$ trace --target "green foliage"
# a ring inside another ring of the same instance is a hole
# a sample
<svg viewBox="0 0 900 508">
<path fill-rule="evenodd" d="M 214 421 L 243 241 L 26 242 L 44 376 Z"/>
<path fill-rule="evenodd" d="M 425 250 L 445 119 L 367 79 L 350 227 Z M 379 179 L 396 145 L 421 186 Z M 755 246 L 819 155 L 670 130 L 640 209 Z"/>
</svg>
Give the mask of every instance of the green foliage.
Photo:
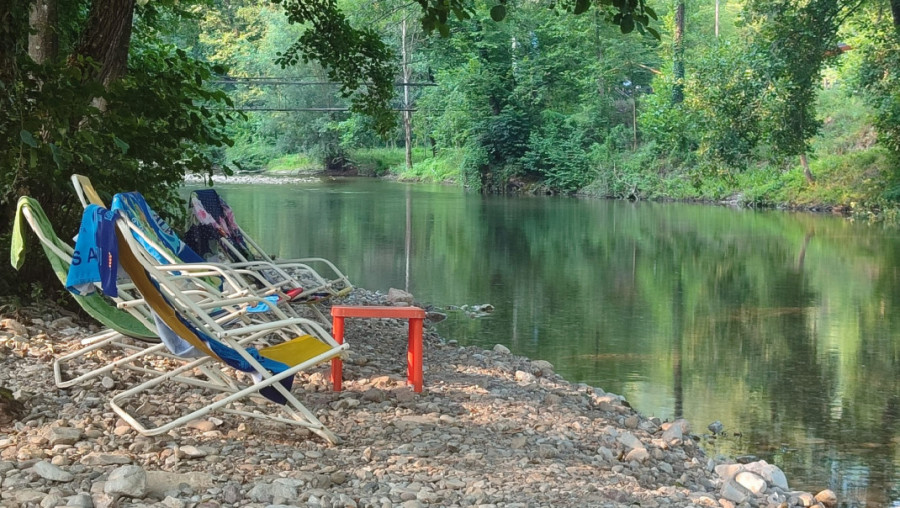
<svg viewBox="0 0 900 508">
<path fill-rule="evenodd" d="M 142 192 L 158 210 L 170 214 L 183 213 L 176 191 L 186 172 L 211 174 L 214 162 L 210 147 L 220 147 L 231 143 L 223 128 L 230 118 L 220 110 L 231 102 L 223 92 L 210 90 L 205 85 L 215 69 L 188 57 L 185 52 L 160 44 L 157 40 L 140 38 L 132 44 L 130 73 L 105 89 L 98 83 L 85 80 L 81 69 L 95 65 L 90 60 L 74 66 L 60 60 L 37 66 L 26 55 L 18 55 L 18 80 L 3 83 L 5 104 L 0 110 L 0 178 L 3 190 L 0 201 L 5 217 L 0 235 L 7 240 L 16 199 L 24 193 L 33 196 L 47 209 L 58 232 L 65 237 L 76 232 L 81 211 L 67 177 L 73 173 L 85 174 L 92 179 L 103 197 L 108 200 L 115 191 L 134 190 Z M 49 272 L 25 272 L 14 278 L 3 268 L 3 281 L 17 282 L 1 291 L 19 291 L 23 285 L 39 280 L 54 288 L 58 283 L 44 280 Z"/>
<path fill-rule="evenodd" d="M 401 148 L 362 148 L 350 151 L 350 156 L 360 175 L 371 176 L 383 176 L 391 172 L 397 172 L 405 166 L 405 150 Z M 422 150 L 414 150 L 414 158 L 422 156 Z"/>
<path fill-rule="evenodd" d="M 599 0 L 596 5 L 598 9 L 609 23 L 617 25 L 624 35 L 636 29 L 642 34 L 646 32 L 659 39 L 659 32 L 650 26 L 651 20 L 657 20 L 656 12 L 643 0 Z M 416 0 L 422 9 L 422 28 L 428 35 L 436 29 L 443 37 L 451 34 L 449 22 L 452 14 L 457 21 L 466 21 L 477 15 L 475 3 L 464 0 Z M 563 0 L 551 2 L 551 8 L 564 10 L 577 15 L 585 13 L 594 4 L 588 0 Z M 500 22 L 505 20 L 509 11 L 506 0 L 499 0 L 498 4 L 492 5 L 488 13 L 493 21 Z"/>
<path fill-rule="evenodd" d="M 302 24 L 309 23 L 310 27 L 280 55 L 277 61 L 282 67 L 292 66 L 302 61 L 307 64 L 313 58 L 326 68 L 329 79 L 340 83 L 341 92 L 344 97 L 352 97 L 352 111 L 370 116 L 377 131 L 383 133 L 395 126 L 396 119 L 389 109 L 389 102 L 393 96 L 394 69 L 391 63 L 394 54 L 384 43 L 376 32 L 370 28 L 354 28 L 332 0 L 272 0 L 284 7 L 287 18 L 291 23 Z"/>
<path fill-rule="evenodd" d="M 481 192 L 490 189 L 494 184 L 492 174 L 489 165 L 489 159 L 486 147 L 482 145 L 473 142 L 463 147 L 464 156 L 462 160 L 461 170 L 463 183 L 464 187 L 475 192 Z"/>
<path fill-rule="evenodd" d="M 642 107 L 638 122 L 644 140 L 654 142 L 662 151 L 678 153 L 687 153 L 697 149 L 699 144 L 698 135 L 698 116 L 696 110 L 681 103 L 675 104 L 670 100 L 671 96 L 672 80 L 667 77 L 662 77 L 654 81 L 654 93 L 646 97 L 642 102 Z"/>
<path fill-rule="evenodd" d="M 526 153 L 522 157 L 522 164 L 526 170 L 540 175 L 543 183 L 552 188 L 567 192 L 577 191 L 591 181 L 594 176 L 588 150 L 589 141 L 584 138 L 584 131 L 574 120 L 556 112 L 544 112 L 539 129 L 531 132 Z"/>
<path fill-rule="evenodd" d="M 816 109 L 821 112 L 821 127 L 819 133 L 811 142 L 811 147 L 814 153 L 840 155 L 849 154 L 853 152 L 870 148 L 876 143 L 876 134 L 873 124 L 875 112 L 862 95 L 856 93 L 847 86 L 836 85 L 820 91 L 818 98 Z"/>
<path fill-rule="evenodd" d="M 267 170 L 271 171 L 280 172 L 284 171 L 299 172 L 316 171 L 321 169 L 318 163 L 305 154 L 291 154 L 275 158 L 268 163 Z"/>
<path fill-rule="evenodd" d="M 411 171 L 407 171 L 403 170 L 398 173 L 401 180 L 414 180 L 430 182 L 447 183 L 461 183 L 461 176 L 460 171 L 464 154 L 463 150 L 457 149 L 447 149 L 442 151 L 435 157 L 429 157 L 417 156 L 414 150 L 414 163 Z"/>
<path fill-rule="evenodd" d="M 734 167 L 742 168 L 761 138 L 759 123 L 763 113 L 759 107 L 760 96 L 766 84 L 763 76 L 754 70 L 755 59 L 766 57 L 748 50 L 746 46 L 735 44 L 723 44 L 708 53 L 706 57 L 699 60 L 697 72 L 689 81 L 685 106 L 693 111 L 698 116 L 699 154 L 708 154 Z"/>
<path fill-rule="evenodd" d="M 871 25 L 864 35 L 872 43 L 864 47 L 862 61 L 858 71 L 857 81 L 866 92 L 866 100 L 875 110 L 874 123 L 878 133 L 880 142 L 892 153 L 896 161 L 900 161 L 900 76 L 897 71 L 900 66 L 900 33 L 883 23 L 879 25 Z M 892 196 L 900 196 L 900 192 L 896 188 L 890 192 Z M 896 168 L 894 178 L 900 182 L 900 172 Z M 895 162 L 894 167 L 899 167 Z"/>
<path fill-rule="evenodd" d="M 402 134 L 398 128 L 376 136 L 376 121 L 357 113 L 281 112 L 252 113 L 227 127 L 238 143 L 224 151 L 225 160 L 260 169 L 284 154 L 301 154 L 333 167 L 355 164 L 363 175 L 396 171 L 411 178 L 458 177 L 468 188 L 500 193 L 525 186 L 570 193 L 596 179 L 587 191 L 617 197 L 696 199 L 731 199 L 761 205 L 779 202 L 806 203 L 810 195 L 840 201 L 838 193 L 816 193 L 795 177 L 796 154 L 808 152 L 815 171 L 834 178 L 823 160 L 854 173 L 868 162 L 850 154 L 871 149 L 874 139 L 869 113 L 884 120 L 877 125 L 881 144 L 889 146 L 891 129 L 899 123 L 891 112 L 896 92 L 894 46 L 876 33 L 891 26 L 875 23 L 875 7 L 839 36 L 858 50 L 836 57 L 837 28 L 856 5 L 842 0 L 756 0 L 722 5 L 718 39 L 714 36 L 713 4 L 687 4 L 685 54 L 684 104 L 672 105 L 673 12 L 661 4 L 659 17 L 665 37 L 620 37 L 624 13 L 612 27 L 617 8 L 644 8 L 635 2 L 616 2 L 609 16 L 606 2 L 591 10 L 589 1 L 557 1 L 552 8 L 577 15 L 548 16 L 545 4 L 419 2 L 424 30 L 453 35 L 418 40 L 418 33 L 406 34 L 413 81 L 433 81 L 436 86 L 413 89 L 413 145 L 432 147 L 433 158 L 414 157 L 416 167 L 408 173 L 402 166 Z M 240 0 L 205 11 L 194 50 L 213 61 L 231 66 L 233 75 L 328 81 L 337 76 L 314 64 L 315 50 L 308 61 L 296 52 L 292 69 L 275 69 L 271 64 L 283 50 L 326 25 L 341 33 L 361 27 L 377 31 L 384 46 L 399 54 L 401 21 L 418 15 L 395 3 L 367 4 L 344 0 L 338 18 L 328 2 L 295 1 L 305 25 L 292 25 L 277 9 Z M 346 104 L 339 91 L 325 87 L 224 85 L 242 105 L 260 107 L 326 107 Z M 820 88 L 821 78 L 849 85 L 849 73 L 860 75 L 849 94 Z M 342 42 L 342 50 L 368 43 L 361 31 Z M 325 6 L 320 16 L 333 18 L 318 25 L 311 8 Z M 869 195 L 854 184 L 847 197 Z M 893 179 L 872 178 L 891 189 Z M 364 67 L 357 75 L 359 82 L 367 80 Z"/>
</svg>

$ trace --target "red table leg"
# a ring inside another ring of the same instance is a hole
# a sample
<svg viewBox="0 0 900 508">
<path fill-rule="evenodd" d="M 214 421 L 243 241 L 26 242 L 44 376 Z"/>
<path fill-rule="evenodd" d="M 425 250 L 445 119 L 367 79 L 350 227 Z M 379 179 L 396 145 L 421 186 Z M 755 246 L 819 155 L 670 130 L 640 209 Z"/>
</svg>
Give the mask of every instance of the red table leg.
<svg viewBox="0 0 900 508">
<path fill-rule="evenodd" d="M 332 359 L 331 372 L 331 380 L 333 384 L 333 391 L 341 391 L 342 387 L 342 361 L 339 356 Z M 334 316 L 333 319 L 333 332 L 335 340 L 339 344 L 343 344 L 344 328 L 344 317 Z"/>
<path fill-rule="evenodd" d="M 421 393 L 423 388 L 423 319 L 419 318 L 409 318 L 408 356 L 408 381 L 412 385 L 415 392 Z"/>
</svg>

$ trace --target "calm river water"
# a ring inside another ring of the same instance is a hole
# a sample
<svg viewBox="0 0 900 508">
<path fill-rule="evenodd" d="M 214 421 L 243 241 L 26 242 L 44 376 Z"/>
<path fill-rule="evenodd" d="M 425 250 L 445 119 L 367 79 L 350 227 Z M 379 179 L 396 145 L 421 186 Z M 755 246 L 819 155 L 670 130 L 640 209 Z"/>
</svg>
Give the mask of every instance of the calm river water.
<svg viewBox="0 0 900 508">
<path fill-rule="evenodd" d="M 465 194 L 457 188 L 356 179 L 285 185 L 218 185 L 242 226 L 280 257 L 319 256 L 333 259 L 358 286 L 374 290 L 407 289 L 420 301 L 444 308 L 490 303 L 496 309 L 489 317 L 473 318 L 455 310 L 437 329 L 446 338 L 488 347 L 501 342 L 517 354 L 550 361 L 563 377 L 624 395 L 641 413 L 666 419 L 683 414 L 700 433 L 714 420 L 723 422 L 728 437 L 702 442 L 709 455 L 752 454 L 783 467 L 793 488 L 815 491 L 834 489 L 845 506 L 900 506 L 900 233 L 828 216 L 739 210 L 718 207 L 541 197 L 485 197 Z"/>
</svg>

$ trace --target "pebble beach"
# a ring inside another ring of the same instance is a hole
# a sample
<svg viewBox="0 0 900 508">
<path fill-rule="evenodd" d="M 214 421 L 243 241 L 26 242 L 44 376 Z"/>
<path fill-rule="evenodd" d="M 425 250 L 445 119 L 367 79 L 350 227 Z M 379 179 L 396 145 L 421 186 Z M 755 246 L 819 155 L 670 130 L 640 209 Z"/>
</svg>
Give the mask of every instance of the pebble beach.
<svg viewBox="0 0 900 508">
<path fill-rule="evenodd" d="M 514 355 L 501 344 L 490 350 L 459 345 L 450 337 L 440 337 L 426 324 L 423 393 L 415 393 L 406 384 L 407 327 L 404 320 L 347 319 L 343 392 L 332 392 L 326 366 L 298 375 L 293 391 L 343 442 L 333 446 L 305 429 L 288 428 L 281 424 L 216 413 L 160 436 L 141 437 L 107 405 L 111 393 L 130 387 L 140 374 L 118 370 L 63 390 L 54 385 L 53 358 L 82 347 L 80 341 L 100 329 L 59 308 L 33 306 L 0 315 L 0 386 L 10 391 L 0 407 L 0 506 L 150 507 L 421 507 L 428 506 L 587 507 L 675 507 L 838 506 L 834 493 L 792 491 L 789 480 L 778 467 L 761 461 L 738 464 L 733 459 L 708 457 L 699 446 L 708 422 L 664 421 L 637 413 L 622 397 L 588 385 L 570 383 L 558 375 L 550 363 Z M 180 405 L 190 405 L 194 390 L 185 385 L 162 392 L 154 400 L 159 411 L 178 411 Z M 387 295 L 356 288 L 341 304 L 356 305 L 387 305 Z M 79 368 L 116 358 L 123 353 L 112 350 L 95 353 Z"/>
</svg>

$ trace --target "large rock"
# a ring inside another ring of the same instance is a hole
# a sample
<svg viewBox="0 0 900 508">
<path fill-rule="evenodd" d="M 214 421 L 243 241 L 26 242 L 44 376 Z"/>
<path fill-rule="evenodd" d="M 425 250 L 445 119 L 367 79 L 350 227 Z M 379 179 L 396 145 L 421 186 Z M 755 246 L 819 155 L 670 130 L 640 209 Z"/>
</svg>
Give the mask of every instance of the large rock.
<svg viewBox="0 0 900 508">
<path fill-rule="evenodd" d="M 279 494 L 290 494 L 295 498 L 297 494 L 296 488 L 291 491 L 293 492 L 287 492 L 291 490 L 288 486 L 265 483 L 266 482 L 259 482 L 248 492 L 247 496 L 253 501 L 264 503 L 271 503 L 276 496 L 287 499 L 289 497 Z"/>
<path fill-rule="evenodd" d="M 170 490 L 177 489 L 180 484 L 184 483 L 190 486 L 194 492 L 202 492 L 214 485 L 211 474 L 200 472 L 175 473 L 163 471 L 146 471 L 146 478 L 148 495 L 158 498 L 164 497 L 165 493 Z"/>
<path fill-rule="evenodd" d="M 118 454 L 112 454 L 97 452 L 92 452 L 81 458 L 81 463 L 85 465 L 91 466 L 114 465 L 129 464 L 133 461 L 130 457 Z"/>
<path fill-rule="evenodd" d="M 743 471 L 736 474 L 734 478 L 735 481 L 744 487 L 753 494 L 756 495 L 764 494 L 767 488 L 766 481 L 758 474 L 748 471 Z"/>
<path fill-rule="evenodd" d="M 33 467 L 34 472 L 44 479 L 60 482 L 67 482 L 71 481 L 75 478 L 71 473 L 67 472 L 52 464 L 45 461 L 41 461 L 36 463 Z"/>
<path fill-rule="evenodd" d="M 15 506 L 24 506 L 28 503 L 38 503 L 47 495 L 42 492 L 31 489 L 19 489 L 14 492 L 13 496 L 16 503 L 19 503 Z"/>
<path fill-rule="evenodd" d="M 721 496 L 726 499 L 737 504 L 743 503 L 751 498 L 751 492 L 733 479 L 729 480 L 725 481 L 721 489 Z"/>
<path fill-rule="evenodd" d="M 822 504 L 827 508 L 834 508 L 837 504 L 838 500 L 836 495 L 831 489 L 827 489 L 822 491 L 815 495 L 815 500 Z"/>
<path fill-rule="evenodd" d="M 112 495 L 121 495 L 136 498 L 140 498 L 145 497 L 148 491 L 148 487 L 147 474 L 141 467 L 133 465 L 118 467 L 110 473 L 107 481 L 104 487 L 104 493 Z"/>
<path fill-rule="evenodd" d="M 623 432 L 617 436 L 617 440 L 629 449 L 641 447 L 642 448 L 644 447 L 643 443 L 633 434 L 629 432 Z"/>
<path fill-rule="evenodd" d="M 514 375 L 516 382 L 523 384 L 529 384 L 535 382 L 535 376 L 528 372 L 517 370 Z"/>
<path fill-rule="evenodd" d="M 738 464 L 720 464 L 715 466 L 714 470 L 717 475 L 724 480 L 729 480 L 733 478 L 738 473 L 745 470 L 744 465 Z"/>
<path fill-rule="evenodd" d="M 190 445 L 185 445 L 176 448 L 176 456 L 180 458 L 189 458 L 189 459 L 206 457 L 208 454 L 206 451 L 194 446 Z"/>
<path fill-rule="evenodd" d="M 81 439 L 82 433 L 81 429 L 66 427 L 50 427 L 46 434 L 51 448 L 58 445 L 72 445 Z"/>
<path fill-rule="evenodd" d="M 671 447 L 676 446 L 680 446 L 683 442 L 683 437 L 682 426 L 678 425 L 669 425 L 664 431 L 662 435 L 662 440 L 666 445 Z"/>
<path fill-rule="evenodd" d="M 69 498 L 65 506 L 80 508 L 93 508 L 93 503 L 92 499 L 90 495 L 86 493 L 79 493 Z"/>
<path fill-rule="evenodd" d="M 544 377 L 548 377 L 554 375 L 554 366 L 550 362 L 543 360 L 536 360 L 532 362 L 532 367 L 535 374 Z"/>
<path fill-rule="evenodd" d="M 625 457 L 625 461 L 628 462 L 635 461 L 640 463 L 644 462 L 649 459 L 650 455 L 646 448 L 641 446 L 632 449 Z"/>
<path fill-rule="evenodd" d="M 387 295 L 387 301 L 392 304 L 401 304 L 412 305 L 414 300 L 413 295 L 405 291 L 398 289 L 394 288 L 390 288 Z"/>
<path fill-rule="evenodd" d="M 784 473 L 779 467 L 762 460 L 750 463 L 743 466 L 745 470 L 753 472 L 761 476 L 770 485 L 781 489 L 787 491 L 789 490 L 787 479 Z"/>
</svg>

